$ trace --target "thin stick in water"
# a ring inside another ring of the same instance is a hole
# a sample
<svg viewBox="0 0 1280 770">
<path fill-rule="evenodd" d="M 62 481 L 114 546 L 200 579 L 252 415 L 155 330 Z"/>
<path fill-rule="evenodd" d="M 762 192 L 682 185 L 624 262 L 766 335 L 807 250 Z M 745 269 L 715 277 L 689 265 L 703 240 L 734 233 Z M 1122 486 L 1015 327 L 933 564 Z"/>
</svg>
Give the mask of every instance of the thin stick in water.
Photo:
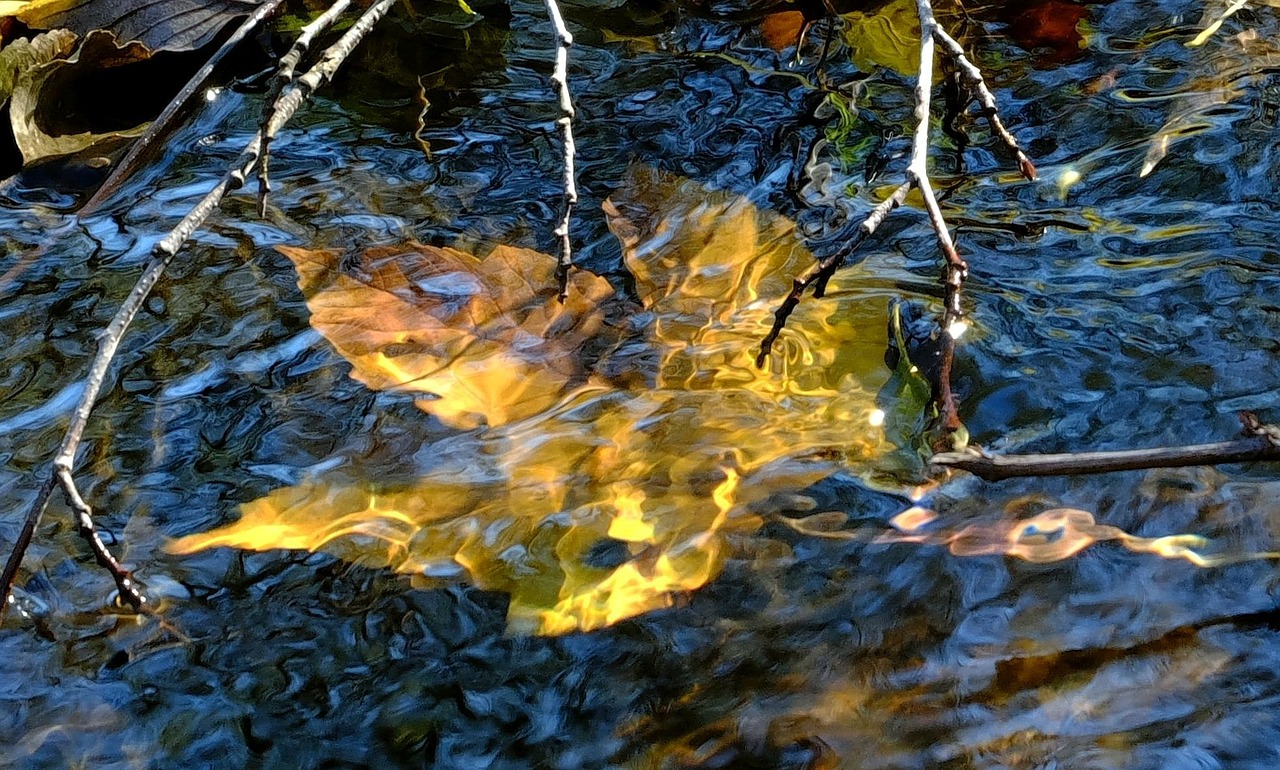
<svg viewBox="0 0 1280 770">
<path fill-rule="evenodd" d="M 78 531 L 89 544 L 98 562 L 111 573 L 122 600 L 142 612 L 146 600 L 132 580 L 128 571 L 113 558 L 96 532 L 91 509 L 77 489 L 72 472 L 75 458 L 87 423 L 123 335 L 154 286 L 183 245 L 217 207 L 228 192 L 241 187 L 259 160 L 265 133 L 277 133 L 317 87 L 330 79 L 356 46 L 393 5 L 396 0 L 379 0 L 335 43 L 326 50 L 318 63 L 281 97 L 270 124 L 250 140 L 233 166 L 214 187 L 155 248 L 146 268 L 102 335 L 81 396 L 53 463 L 53 472 L 27 510 L 19 536 L 0 576 L 0 619 L 8 608 L 11 589 L 23 557 L 55 486 L 60 486 L 76 514 Z"/>
<path fill-rule="evenodd" d="M 315 37 L 332 26 L 340 15 L 350 6 L 352 0 L 336 0 L 333 4 L 322 14 L 304 27 L 287 52 L 281 59 L 271 82 L 271 87 L 263 101 L 263 109 L 259 127 L 263 137 L 260 160 L 257 171 L 258 187 L 258 212 L 260 217 L 266 216 L 267 198 L 271 187 L 269 173 L 271 143 L 276 135 L 268 130 L 274 116 L 279 109 L 279 102 L 285 89 L 297 81 L 297 67 L 310 48 Z"/>
<path fill-rule="evenodd" d="M 556 0 L 544 0 L 548 15 L 555 30 L 557 46 L 551 84 L 556 89 L 560 116 L 556 121 L 563 147 L 563 200 L 559 220 L 553 232 L 559 242 L 559 254 L 556 274 L 560 301 L 567 299 L 569 272 L 572 266 L 572 253 L 570 223 L 573 208 L 578 200 L 575 166 L 575 146 L 572 129 L 572 123 L 575 113 L 568 87 L 568 54 L 574 40 L 566 26 Z"/>
</svg>

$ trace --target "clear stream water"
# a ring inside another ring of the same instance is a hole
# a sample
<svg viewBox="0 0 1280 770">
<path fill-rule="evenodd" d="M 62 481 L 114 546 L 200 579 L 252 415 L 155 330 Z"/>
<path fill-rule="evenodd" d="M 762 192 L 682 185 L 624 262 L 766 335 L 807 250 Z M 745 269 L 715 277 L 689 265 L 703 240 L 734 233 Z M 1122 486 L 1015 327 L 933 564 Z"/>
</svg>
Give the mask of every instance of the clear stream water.
<svg viewBox="0 0 1280 770">
<path fill-rule="evenodd" d="M 394 394 L 373 394 L 348 377 L 349 367 L 315 331 L 280 244 L 360 247 L 408 240 L 469 246 L 506 242 L 551 252 L 559 174 L 547 80 L 551 35 L 540 3 L 515 2 L 510 18 L 470 25 L 394 22 L 368 44 L 348 74 L 302 112 L 277 146 L 272 212 L 256 219 L 250 195 L 235 195 L 183 252 L 130 332 L 89 430 L 76 475 L 116 548 L 162 608 L 163 624 L 117 611 L 109 578 L 93 566 L 55 499 L 20 574 L 20 606 L 0 632 L 0 767 L 877 768 L 1271 768 L 1280 763 L 1280 635 L 1275 626 L 1276 562 L 1258 558 L 1209 569 L 1105 541 L 1048 564 L 965 548 L 941 534 L 925 543 L 823 538 L 774 523 L 740 539 L 715 579 L 668 607 L 591 632 L 543 637 L 507 633 L 505 595 L 458 583 L 422 589 L 400 574 L 300 551 L 168 553 L 165 541 L 235 521 L 238 505 L 347 462 L 404 475 L 406 457 L 448 453 L 457 434 Z M 962 414 L 976 442 L 1003 450 L 1061 451 L 1191 443 L 1234 436 L 1241 408 L 1280 421 L 1280 256 L 1277 213 L 1280 14 L 1269 8 L 1242 12 L 1201 48 L 1185 46 L 1202 26 L 1199 1 L 1116 0 L 1084 6 L 1081 44 L 1029 52 L 996 10 L 973 8 L 964 35 L 1042 176 L 1024 183 L 980 124 L 960 156 L 939 132 L 934 178 L 973 270 L 966 299 L 976 327 L 959 350 Z M 830 254 L 902 166 L 894 159 L 872 185 L 863 178 L 868 152 L 890 156 L 910 118 L 909 76 L 866 68 L 868 53 L 837 44 L 827 77 L 856 86 L 856 116 L 841 129 L 814 125 L 814 42 L 799 65 L 768 46 L 760 27 L 635 3 L 627 8 L 568 6 L 582 199 L 574 222 L 582 263 L 617 277 L 622 251 L 600 210 L 638 164 L 678 175 L 796 221 L 806 249 Z M 172 140 L 169 152 L 102 212 L 77 221 L 62 193 L 21 185 L 0 202 L 0 352 L 0 542 L 10 542 L 57 445 L 101 329 L 133 282 L 150 248 L 210 185 L 248 136 L 258 98 L 225 91 Z M 1280 493 L 1273 465 L 983 483 L 957 477 L 927 492 L 936 532 L 988 527 L 1055 507 L 1077 508 L 1137 536 L 1202 535 L 1211 554 L 1276 551 Z M 908 208 L 866 246 L 863 269 L 878 293 L 928 302 L 936 295 L 937 251 L 923 215 Z M 804 494 L 814 511 L 843 513 L 839 530 L 882 532 L 911 501 L 857 468 L 780 496 Z M 1150 174 L 1139 172 L 1166 122 L 1173 140 Z M 791 183 L 816 137 L 821 137 L 809 182 Z M 417 142 L 418 77 L 431 104 Z"/>
</svg>

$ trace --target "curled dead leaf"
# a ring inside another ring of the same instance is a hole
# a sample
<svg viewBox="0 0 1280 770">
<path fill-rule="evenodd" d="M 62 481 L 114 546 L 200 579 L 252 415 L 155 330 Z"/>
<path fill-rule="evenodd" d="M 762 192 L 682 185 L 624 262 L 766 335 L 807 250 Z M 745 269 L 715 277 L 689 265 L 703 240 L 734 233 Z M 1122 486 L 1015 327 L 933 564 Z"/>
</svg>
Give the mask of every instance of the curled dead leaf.
<svg viewBox="0 0 1280 770">
<path fill-rule="evenodd" d="M 0 50 L 0 105 L 5 104 L 12 94 L 19 81 L 38 67 L 52 61 L 69 56 L 74 49 L 77 38 L 75 34 L 67 30 L 56 30 L 40 34 L 31 39 L 17 39 Z"/>
<path fill-rule="evenodd" d="M 15 142 L 27 165 L 48 158 L 72 154 L 93 146 L 119 142 L 138 135 L 145 129 L 145 124 L 126 126 L 113 125 L 126 111 L 111 112 L 97 108 L 81 108 L 80 101 L 102 99 L 97 90 L 105 73 L 147 61 L 152 52 L 140 43 L 119 43 L 111 32 L 98 31 L 89 33 L 73 56 L 51 59 L 28 69 L 16 81 L 10 103 L 10 118 Z M 67 39 L 60 32 L 53 45 L 62 47 Z"/>
</svg>

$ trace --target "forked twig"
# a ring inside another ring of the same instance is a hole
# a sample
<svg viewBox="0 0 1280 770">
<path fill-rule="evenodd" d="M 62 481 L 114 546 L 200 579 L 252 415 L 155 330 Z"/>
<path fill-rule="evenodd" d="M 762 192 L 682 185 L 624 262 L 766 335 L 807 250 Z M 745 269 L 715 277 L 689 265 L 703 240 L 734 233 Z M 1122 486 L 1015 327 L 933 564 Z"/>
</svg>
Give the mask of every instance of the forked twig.
<svg viewBox="0 0 1280 770">
<path fill-rule="evenodd" d="M 262 134 L 261 158 L 257 168 L 258 192 L 258 213 L 260 217 L 266 216 L 267 198 L 271 187 L 269 178 L 270 146 L 276 134 L 269 130 L 273 117 L 278 111 L 281 97 L 285 89 L 297 81 L 297 67 L 310 48 L 315 37 L 332 26 L 340 15 L 350 6 L 352 0 L 336 0 L 326 11 L 303 28 L 287 52 L 281 59 L 271 82 L 271 87 L 263 101 L 263 109 L 259 127 Z"/>
<path fill-rule="evenodd" d="M 969 266 L 958 254 L 933 190 L 927 171 L 930 125 L 930 112 L 935 33 L 939 28 L 929 0 L 917 0 L 917 9 L 921 27 L 919 74 L 915 90 L 916 102 L 915 116 L 917 121 L 911 157 L 906 173 L 908 182 L 920 190 L 926 210 L 944 256 L 944 311 L 941 321 L 941 358 L 934 399 L 942 432 L 938 443 L 953 435 L 962 427 L 951 383 L 951 372 L 953 368 L 956 330 L 962 329 L 963 309 L 961 305 L 961 293 Z"/>
<path fill-rule="evenodd" d="M 281 96 L 269 124 L 249 141 L 232 167 L 214 187 L 154 249 L 148 265 L 102 335 L 81 396 L 53 463 L 53 474 L 42 486 L 27 511 L 22 528 L 0 578 L 0 618 L 7 609 L 12 586 L 23 557 L 55 486 L 60 486 L 76 515 L 79 534 L 88 542 L 99 564 L 110 570 L 122 599 L 136 610 L 142 610 L 146 600 L 130 578 L 130 573 L 115 560 L 102 542 L 93 523 L 92 510 L 78 491 L 72 472 L 75 459 L 87 423 L 123 335 L 154 286 L 184 244 L 218 206 L 227 193 L 242 186 L 260 159 L 265 135 L 277 133 L 317 87 L 330 80 L 355 47 L 397 0 L 380 0 L 367 10 L 341 38 L 327 49 L 315 65 Z"/>
<path fill-rule="evenodd" d="M 275 12 L 283 0 L 266 0 L 245 20 L 190 79 L 159 115 L 148 127 L 143 135 L 133 142 L 128 151 L 110 174 L 78 212 L 82 217 L 98 209 L 104 201 L 116 192 L 120 185 L 134 173 L 155 142 L 170 132 L 176 119 L 189 104 L 192 98 L 205 84 L 219 63 L 264 21 Z"/>
<path fill-rule="evenodd" d="M 544 0 L 550 20 L 555 30 L 557 41 L 554 70 L 550 80 L 557 93 L 560 116 L 556 119 L 563 147 L 563 200 L 560 217 L 554 232 L 559 241 L 559 251 L 556 275 L 558 283 L 559 298 L 562 303 L 567 298 L 569 273 L 572 263 L 570 220 L 573 208 L 578 200 L 575 166 L 575 145 L 572 130 L 572 123 L 575 113 L 568 87 L 568 55 L 574 39 L 566 26 L 556 0 Z"/>
<path fill-rule="evenodd" d="M 794 280 L 791 290 L 775 312 L 772 327 L 761 343 L 756 363 L 763 366 L 789 317 L 811 287 L 815 298 L 822 297 L 829 281 L 847 258 L 875 231 L 890 213 L 902 204 L 912 189 L 918 189 L 945 260 L 943 275 L 944 293 L 944 313 L 941 321 L 943 345 L 935 400 L 942 428 L 948 436 L 961 428 L 950 380 L 955 339 L 964 328 L 961 292 L 969 267 L 959 255 L 936 198 L 927 170 L 930 129 L 930 105 L 936 42 L 942 46 L 944 53 L 955 60 L 968 87 L 975 93 L 994 132 L 1017 157 L 1021 173 L 1030 180 L 1037 176 L 1034 166 L 1005 127 L 996 110 L 994 97 L 987 88 L 980 72 L 966 57 L 961 46 L 937 24 L 930 0 L 916 0 L 921 30 L 918 74 L 915 89 L 914 129 L 911 154 L 904 181 L 889 197 L 874 208 L 860 226 L 849 244 L 838 253 L 812 265 Z"/>
<path fill-rule="evenodd" d="M 1020 147 L 1017 141 L 1007 129 L 999 115 L 994 96 L 988 88 L 979 68 L 970 61 L 965 54 L 962 46 L 942 28 L 935 24 L 933 31 L 934 38 L 952 58 L 958 67 L 966 83 L 976 96 L 981 104 L 983 113 L 995 133 L 1018 160 L 1020 173 L 1029 181 L 1034 181 L 1038 176 L 1034 165 Z"/>
</svg>

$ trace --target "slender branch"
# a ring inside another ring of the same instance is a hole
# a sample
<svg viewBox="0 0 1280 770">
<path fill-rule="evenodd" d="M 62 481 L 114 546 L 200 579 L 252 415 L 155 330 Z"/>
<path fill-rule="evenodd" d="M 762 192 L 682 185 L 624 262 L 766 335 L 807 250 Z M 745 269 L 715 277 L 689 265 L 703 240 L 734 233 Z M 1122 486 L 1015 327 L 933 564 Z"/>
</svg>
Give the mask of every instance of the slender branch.
<svg viewBox="0 0 1280 770">
<path fill-rule="evenodd" d="M 847 246 L 837 254 L 815 263 L 793 280 L 792 289 L 774 313 L 775 319 L 769 332 L 762 341 L 755 365 L 763 367 L 790 315 L 799 304 L 809 287 L 815 287 L 814 296 L 820 298 L 825 292 L 826 284 L 843 263 L 844 259 L 855 251 L 905 199 L 912 187 L 911 182 L 904 182 L 887 198 L 874 208 L 860 225 L 857 233 Z"/>
<path fill-rule="evenodd" d="M 60 486 L 76 514 L 78 531 L 88 542 L 98 562 L 110 571 L 122 598 L 137 610 L 142 610 L 146 600 L 131 580 L 129 573 L 111 556 L 94 529 L 92 510 L 79 493 L 72 474 L 73 464 L 89 418 L 123 335 L 154 286 L 182 246 L 219 205 L 228 192 L 241 187 L 259 160 L 265 135 L 277 133 L 318 86 L 330 80 L 354 48 L 391 7 L 396 0 L 381 0 L 368 9 L 342 37 L 325 51 L 319 62 L 304 75 L 280 98 L 270 123 L 250 140 L 233 166 L 213 188 L 154 249 L 148 265 L 100 338 L 99 348 L 85 381 L 85 387 L 53 463 L 53 475 L 42 487 L 27 511 L 22 528 L 0 578 L 0 618 L 8 607 L 8 598 L 19 566 L 55 486 Z"/>
<path fill-rule="evenodd" d="M 876 229 L 891 212 L 901 205 L 912 188 L 920 189 L 927 213 L 945 259 L 943 280 L 945 310 L 941 325 L 945 339 L 941 371 L 944 376 L 937 394 L 939 411 L 943 425 L 950 433 L 960 427 L 949 379 L 957 330 L 962 330 L 961 290 L 969 267 L 958 254 L 928 177 L 927 160 L 929 145 L 930 95 L 936 42 L 957 62 L 969 87 L 975 91 L 994 130 L 1017 156 L 1021 172 L 1029 179 L 1035 179 L 1035 169 L 1000 120 L 993 96 L 987 88 L 978 68 L 968 60 L 959 44 L 938 25 L 929 0 L 916 0 L 921 27 L 919 69 L 915 89 L 915 126 L 911 156 L 904 183 L 870 213 L 850 242 L 837 254 L 815 263 L 794 279 L 792 288 L 775 312 L 771 329 L 762 341 L 756 360 L 757 366 L 763 366 L 789 317 L 802 300 L 805 292 L 812 288 L 814 297 L 821 298 L 829 281 L 846 260 Z"/>
<path fill-rule="evenodd" d="M 98 209 L 107 198 L 114 194 L 122 183 L 134 173 L 156 141 L 170 132 L 174 122 L 196 93 L 202 89 L 218 64 L 265 20 L 275 12 L 283 0 L 266 0 L 247 18 L 190 79 L 159 115 L 148 127 L 144 134 L 136 140 L 108 177 L 81 208 L 78 213 L 82 217 Z"/>
<path fill-rule="evenodd" d="M 1020 171 L 1027 180 L 1033 181 L 1038 177 L 1035 166 L 1021 149 L 1017 141 L 1007 129 L 999 115 L 994 96 L 987 87 L 980 70 L 967 58 L 961 45 L 936 23 L 932 33 L 935 39 L 955 61 L 967 85 L 973 90 L 982 106 L 984 115 L 997 135 L 1015 156 L 1018 161 Z"/>
<path fill-rule="evenodd" d="M 575 112 L 568 87 L 568 54 L 574 40 L 566 26 L 556 0 L 544 0 L 548 15 L 555 30 L 557 46 L 551 84 L 557 91 L 560 116 L 556 121 L 563 147 L 563 201 L 559 222 L 553 232 L 559 240 L 559 253 L 557 271 L 559 298 L 562 303 L 567 297 L 569 272 L 572 266 L 570 223 L 573 208 L 578 200 L 575 166 L 575 145 L 572 130 L 572 122 Z"/>
<path fill-rule="evenodd" d="M 266 215 L 267 197 L 271 188 L 269 176 L 270 146 L 275 136 L 268 129 L 274 116 L 279 109 L 281 96 L 285 88 L 294 84 L 297 78 L 297 67 L 310 48 L 315 37 L 332 26 L 340 15 L 350 6 L 352 0 L 336 0 L 326 11 L 303 28 L 286 54 L 281 58 L 276 72 L 273 76 L 270 89 L 263 101 L 263 109 L 259 127 L 263 137 L 260 161 L 258 165 L 258 210 L 260 218 Z"/>
<path fill-rule="evenodd" d="M 991 482 L 1016 477 L 1078 475 L 1164 467 L 1178 467 L 1259 461 L 1280 461 L 1280 448 L 1268 436 L 1252 436 L 1231 441 L 1176 447 L 1080 453 L 1040 454 L 989 456 L 972 452 L 953 452 L 937 454 L 931 459 L 934 464 L 967 471 Z"/>
<path fill-rule="evenodd" d="M 946 314 L 955 318 L 944 317 L 944 327 L 961 316 L 960 291 L 969 267 L 957 252 L 928 177 L 927 166 L 929 143 L 931 94 L 934 52 L 934 31 L 938 28 L 929 0 L 917 0 L 917 8 L 921 26 L 921 37 L 919 69 L 915 90 L 915 115 L 916 123 L 910 161 L 906 172 L 909 183 L 920 190 L 931 223 L 946 261 L 945 281 L 946 289 Z"/>
<path fill-rule="evenodd" d="M 941 432 L 934 443 L 936 448 L 942 448 L 963 427 L 959 417 L 958 406 L 951 383 L 955 347 L 956 329 L 962 329 L 963 312 L 961 298 L 963 283 L 968 274 L 968 265 L 958 253 L 930 182 L 927 169 L 930 129 L 930 114 L 935 35 L 939 28 L 929 0 L 916 0 L 921 30 L 919 70 L 915 91 L 915 116 L 917 122 L 907 174 L 908 182 L 920 190 L 928 216 L 944 256 L 944 312 L 940 322 L 942 346 L 937 387 L 934 397 Z"/>
</svg>

